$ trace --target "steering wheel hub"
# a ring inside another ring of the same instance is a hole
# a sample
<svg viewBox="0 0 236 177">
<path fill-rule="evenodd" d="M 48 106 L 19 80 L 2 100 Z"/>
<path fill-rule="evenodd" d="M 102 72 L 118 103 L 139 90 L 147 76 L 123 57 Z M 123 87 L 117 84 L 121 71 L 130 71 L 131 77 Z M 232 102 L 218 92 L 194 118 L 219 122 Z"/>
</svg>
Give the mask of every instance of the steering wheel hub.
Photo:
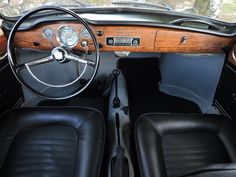
<svg viewBox="0 0 236 177">
<path fill-rule="evenodd" d="M 51 53 L 51 56 L 54 61 L 61 63 L 65 62 L 67 58 L 67 51 L 61 47 L 57 47 L 53 49 Z"/>
</svg>

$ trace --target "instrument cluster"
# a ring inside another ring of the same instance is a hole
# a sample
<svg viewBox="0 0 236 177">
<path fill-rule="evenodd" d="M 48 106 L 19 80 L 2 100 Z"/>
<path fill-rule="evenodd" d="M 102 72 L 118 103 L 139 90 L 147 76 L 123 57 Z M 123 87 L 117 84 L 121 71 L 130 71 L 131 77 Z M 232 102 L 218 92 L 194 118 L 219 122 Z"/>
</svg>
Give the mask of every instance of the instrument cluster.
<svg viewBox="0 0 236 177">
<path fill-rule="evenodd" d="M 64 26 L 60 26 L 56 31 L 56 37 L 57 41 L 61 46 L 69 48 L 72 48 L 77 45 L 81 38 L 85 39 L 89 39 L 91 38 L 90 34 L 86 28 L 82 28 L 79 33 L 78 33 L 76 29 L 70 26 L 62 25 Z M 45 28 L 43 31 L 43 36 L 47 39 L 51 41 L 52 40 L 54 35 L 54 31 L 53 30 L 49 28 Z"/>
</svg>

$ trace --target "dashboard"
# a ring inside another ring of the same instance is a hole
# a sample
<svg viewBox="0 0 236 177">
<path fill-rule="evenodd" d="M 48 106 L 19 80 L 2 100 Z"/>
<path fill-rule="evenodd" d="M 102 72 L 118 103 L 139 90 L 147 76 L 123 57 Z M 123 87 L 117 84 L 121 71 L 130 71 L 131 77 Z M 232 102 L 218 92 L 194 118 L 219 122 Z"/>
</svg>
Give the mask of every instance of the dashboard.
<svg viewBox="0 0 236 177">
<path fill-rule="evenodd" d="M 223 53 L 226 48 L 233 45 L 235 38 L 210 34 L 186 30 L 160 27 L 143 26 L 133 25 L 94 25 L 89 25 L 96 37 L 101 51 L 107 52 L 114 51 L 144 52 L 158 52 L 163 53 L 167 52 L 190 53 Z M 72 49 L 79 50 L 95 50 L 90 35 L 83 25 L 78 23 L 62 21 L 61 22 L 45 23 L 39 24 L 33 28 L 17 32 L 15 37 L 14 42 L 17 47 L 38 50 L 51 50 L 55 46 L 65 46 Z"/>
</svg>

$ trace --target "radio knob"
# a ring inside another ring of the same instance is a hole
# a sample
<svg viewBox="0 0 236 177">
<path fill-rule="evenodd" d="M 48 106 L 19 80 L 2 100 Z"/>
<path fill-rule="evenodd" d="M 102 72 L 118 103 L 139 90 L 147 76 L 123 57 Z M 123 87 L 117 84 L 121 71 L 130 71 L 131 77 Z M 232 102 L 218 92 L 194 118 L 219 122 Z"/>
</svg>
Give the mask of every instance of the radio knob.
<svg viewBox="0 0 236 177">
<path fill-rule="evenodd" d="M 136 39 L 135 38 L 132 42 L 132 45 L 137 46 L 139 45 L 139 41 Z"/>
<path fill-rule="evenodd" d="M 114 40 L 113 39 L 109 39 L 108 41 L 108 45 L 113 45 L 114 44 Z"/>
</svg>

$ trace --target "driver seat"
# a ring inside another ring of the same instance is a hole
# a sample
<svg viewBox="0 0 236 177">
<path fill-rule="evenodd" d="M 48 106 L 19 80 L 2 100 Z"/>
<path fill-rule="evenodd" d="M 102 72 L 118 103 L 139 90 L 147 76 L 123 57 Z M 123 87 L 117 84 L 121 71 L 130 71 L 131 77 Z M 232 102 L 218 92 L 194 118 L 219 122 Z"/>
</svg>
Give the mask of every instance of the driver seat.
<svg viewBox="0 0 236 177">
<path fill-rule="evenodd" d="M 0 120 L 0 164 L 1 168 L 0 175 L 2 177 L 96 177 L 98 176 L 102 158 L 104 143 L 104 121 L 101 113 L 91 108 L 57 108 L 47 107 L 42 108 L 23 108 L 11 111 L 3 115 Z"/>
</svg>

